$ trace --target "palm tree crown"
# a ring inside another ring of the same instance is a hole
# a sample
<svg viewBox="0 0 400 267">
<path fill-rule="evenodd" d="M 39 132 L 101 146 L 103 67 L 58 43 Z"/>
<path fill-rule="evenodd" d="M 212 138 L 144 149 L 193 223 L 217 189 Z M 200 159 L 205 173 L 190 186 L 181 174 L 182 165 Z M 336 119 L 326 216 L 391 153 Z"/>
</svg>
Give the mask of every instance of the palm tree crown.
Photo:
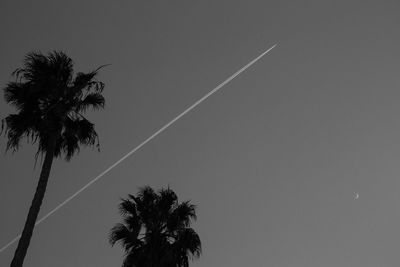
<svg viewBox="0 0 400 267">
<path fill-rule="evenodd" d="M 112 245 L 118 242 L 122 245 L 126 253 L 123 265 L 125 267 L 185 267 L 189 266 L 189 259 L 198 258 L 201 253 L 201 243 L 198 234 L 190 227 L 191 221 L 196 219 L 195 208 L 189 201 L 178 203 L 178 199 L 175 193 L 170 189 L 162 189 L 156 193 L 151 187 L 145 187 L 140 189 L 137 197 L 130 195 L 127 199 L 123 199 L 119 206 L 123 221 L 112 228 L 109 240 Z"/>
<path fill-rule="evenodd" d="M 97 109 L 104 107 L 105 100 L 101 93 L 104 87 L 103 83 L 95 80 L 99 68 L 94 71 L 87 73 L 80 72 L 74 75 L 72 60 L 62 52 L 53 51 L 47 56 L 40 53 L 33 52 L 26 55 L 23 68 L 16 69 L 13 73 L 17 80 L 8 83 L 4 90 L 4 95 L 6 102 L 17 108 L 18 114 L 11 114 L 2 120 L 2 130 L 4 127 L 8 138 L 7 149 L 18 150 L 21 139 L 25 137 L 33 143 L 38 142 L 38 154 L 46 152 L 50 137 L 56 135 L 56 144 L 54 152 L 55 158 L 65 153 L 65 157 L 68 161 L 79 149 L 79 145 L 98 145 L 98 137 L 93 125 L 81 114 L 89 108 Z"/>
</svg>

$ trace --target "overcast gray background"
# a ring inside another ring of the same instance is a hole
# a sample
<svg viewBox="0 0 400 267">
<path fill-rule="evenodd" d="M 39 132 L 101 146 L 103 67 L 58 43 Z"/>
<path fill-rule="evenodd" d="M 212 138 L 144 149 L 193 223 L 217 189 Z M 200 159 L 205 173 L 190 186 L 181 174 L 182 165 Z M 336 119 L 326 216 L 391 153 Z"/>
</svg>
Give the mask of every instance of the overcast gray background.
<svg viewBox="0 0 400 267">
<path fill-rule="evenodd" d="M 400 262 L 400 72 L 400 4 L 396 1 L 214 1 L 5 1 L 0 3 L 0 81 L 2 88 L 11 78 L 10 73 L 21 64 L 24 55 L 31 50 L 62 50 L 75 60 L 77 71 L 89 71 L 102 64 L 113 64 L 101 70 L 100 79 L 105 82 L 106 110 L 88 115 L 96 125 L 101 141 L 101 154 L 86 148 L 69 163 L 59 160 L 55 161 L 41 214 L 45 214 L 218 84 L 273 44 L 279 43 L 273 51 L 231 83 L 119 166 L 35 229 L 25 266 L 52 267 L 98 267 L 121 266 L 123 253 L 119 246 L 111 248 L 106 240 L 109 230 L 120 218 L 117 209 L 119 199 L 147 184 L 158 188 L 170 185 L 182 200 L 191 199 L 198 207 L 198 220 L 194 225 L 203 242 L 203 257 L 191 266 L 208 267 L 270 266 L 275 267 L 371 267 L 397 266 Z M 7 243 L 21 231 L 35 188 L 40 167 L 33 170 L 35 147 L 24 144 L 19 152 L 0 155 L 0 245 Z M 0 254 L 0 267 L 9 265 L 16 245 Z M 0 103 L 1 118 L 13 111 L 2 99 Z M 6 138 L 0 138 L 0 150 L 4 151 Z M 353 199 L 354 192 L 361 194 L 358 200 Z"/>
</svg>

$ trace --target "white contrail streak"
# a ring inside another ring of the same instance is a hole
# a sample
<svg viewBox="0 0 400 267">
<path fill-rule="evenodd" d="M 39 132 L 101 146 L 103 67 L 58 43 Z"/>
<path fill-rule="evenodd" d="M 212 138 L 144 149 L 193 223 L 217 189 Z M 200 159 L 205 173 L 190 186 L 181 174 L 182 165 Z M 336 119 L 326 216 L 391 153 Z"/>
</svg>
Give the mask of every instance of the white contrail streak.
<svg viewBox="0 0 400 267">
<path fill-rule="evenodd" d="M 36 221 L 35 225 L 39 224 L 45 220 L 55 212 L 77 196 L 86 189 L 110 171 L 115 167 L 150 141 L 174 123 L 197 106 L 232 80 L 252 65 L 275 47 L 278 44 L 275 44 L 267 50 L 236 72 L 231 76 L 216 87 L 177 116 L 154 133 L 140 144 L 134 148 L 129 152 L 88 183 L 49 212 L 40 219 Z M 18 240 L 22 236 L 19 235 L 11 241 L 0 249 L 0 253 L 2 252 Z"/>
</svg>

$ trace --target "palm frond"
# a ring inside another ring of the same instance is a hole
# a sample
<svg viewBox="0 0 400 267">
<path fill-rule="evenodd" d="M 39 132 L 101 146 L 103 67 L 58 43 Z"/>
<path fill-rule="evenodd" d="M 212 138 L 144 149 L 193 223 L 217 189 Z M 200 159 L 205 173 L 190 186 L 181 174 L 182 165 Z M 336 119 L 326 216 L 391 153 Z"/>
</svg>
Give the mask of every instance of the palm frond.
<svg viewBox="0 0 400 267">
<path fill-rule="evenodd" d="M 80 91 L 84 91 L 89 92 L 93 90 L 95 92 L 100 93 L 103 91 L 104 87 L 104 83 L 99 81 L 95 80 L 95 78 L 98 74 L 98 72 L 101 68 L 105 66 L 104 64 L 103 66 L 101 66 L 95 70 L 88 73 L 83 73 L 81 72 L 77 73 L 75 78 L 72 84 L 73 84 L 72 88 L 74 92 Z"/>
<path fill-rule="evenodd" d="M 130 232 L 128 229 L 124 224 L 118 223 L 111 229 L 109 236 L 109 242 L 112 246 L 116 244 L 118 242 L 125 243 L 128 241 L 130 241 L 126 239 L 130 236 Z"/>
<path fill-rule="evenodd" d="M 87 146 L 94 146 L 96 143 L 99 144 L 98 140 L 98 136 L 94 128 L 94 124 L 85 119 L 81 118 L 77 118 L 73 119 L 69 117 L 67 117 L 64 124 L 64 128 L 59 139 L 58 140 L 55 151 L 55 156 L 58 157 L 62 154 L 65 154 L 65 158 L 68 162 L 74 154 L 79 153 L 80 148 L 79 147 L 80 145 Z"/>
<path fill-rule="evenodd" d="M 15 107 L 19 110 L 23 109 L 25 105 L 29 102 L 35 101 L 34 100 L 29 93 L 29 85 L 25 84 L 26 83 L 15 82 L 11 82 L 7 84 L 7 85 L 4 89 L 4 98 L 7 103 L 12 105 Z"/>
<path fill-rule="evenodd" d="M 189 201 L 185 201 L 180 204 L 173 210 L 168 219 L 167 226 L 167 227 L 170 231 L 174 231 L 180 228 L 185 227 L 189 227 L 191 223 L 192 220 L 196 220 L 197 218 L 195 210 L 195 205 L 191 205 Z"/>
<path fill-rule="evenodd" d="M 124 216 L 129 215 L 133 216 L 137 216 L 136 204 L 132 201 L 128 199 L 123 199 L 122 197 L 121 202 L 118 207 L 121 215 Z"/>
<path fill-rule="evenodd" d="M 178 232 L 177 236 L 177 240 L 174 245 L 178 249 L 185 252 L 189 252 L 194 258 L 196 258 L 200 257 L 202 249 L 201 248 L 201 242 L 199 237 L 197 233 L 191 228 L 186 228 Z"/>
<path fill-rule="evenodd" d="M 103 96 L 99 93 L 95 92 L 87 94 L 82 100 L 81 100 L 77 106 L 77 112 L 84 112 L 89 108 L 91 107 L 94 110 L 101 109 L 99 108 L 104 108 L 105 104 L 105 100 Z"/>
<path fill-rule="evenodd" d="M 6 148 L 7 151 L 11 149 L 14 151 L 18 149 L 19 145 L 22 138 L 26 137 L 29 142 L 35 143 L 37 139 L 37 133 L 34 128 L 39 125 L 35 125 L 35 119 L 29 114 L 25 112 L 21 112 L 17 114 L 9 114 L 6 118 L 2 120 L 2 127 L 6 136 L 7 136 L 8 140 Z"/>
</svg>

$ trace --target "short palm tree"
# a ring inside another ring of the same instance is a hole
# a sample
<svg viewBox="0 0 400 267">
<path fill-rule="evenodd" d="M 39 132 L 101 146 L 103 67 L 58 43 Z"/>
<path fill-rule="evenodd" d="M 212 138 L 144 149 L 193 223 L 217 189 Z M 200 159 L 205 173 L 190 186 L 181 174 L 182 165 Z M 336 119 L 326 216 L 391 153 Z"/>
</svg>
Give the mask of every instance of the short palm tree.
<svg viewBox="0 0 400 267">
<path fill-rule="evenodd" d="M 151 187 L 145 187 L 140 189 L 137 196 L 129 195 L 128 199 L 123 199 L 119 206 L 123 221 L 112 228 L 109 240 L 112 245 L 118 242 L 122 245 L 126 253 L 123 263 L 123 267 L 189 267 L 189 259 L 198 258 L 201 253 L 201 243 L 198 234 L 190 227 L 191 221 L 196 219 L 195 208 L 189 201 L 178 203 L 178 199 L 175 193 L 170 189 L 162 189 L 156 193 Z"/>
<path fill-rule="evenodd" d="M 23 138 L 27 138 L 28 142 L 39 144 L 36 156 L 45 155 L 37 187 L 18 245 L 11 263 L 11 267 L 21 267 L 23 264 L 45 192 L 52 164 L 53 158 L 63 156 L 68 160 L 79 151 L 79 146 L 99 146 L 98 137 L 93 124 L 82 115 L 88 108 L 98 109 L 104 107 L 105 100 L 102 94 L 104 84 L 96 80 L 99 68 L 94 71 L 86 73 L 79 72 L 74 75 L 72 60 L 62 52 L 53 51 L 47 55 L 34 52 L 27 54 L 23 63 L 23 67 L 14 71 L 15 81 L 9 82 L 4 89 L 5 101 L 16 108 L 17 113 L 9 115 L 2 120 L 2 129 L 8 138 L 7 150 L 17 150 Z"/>
</svg>

